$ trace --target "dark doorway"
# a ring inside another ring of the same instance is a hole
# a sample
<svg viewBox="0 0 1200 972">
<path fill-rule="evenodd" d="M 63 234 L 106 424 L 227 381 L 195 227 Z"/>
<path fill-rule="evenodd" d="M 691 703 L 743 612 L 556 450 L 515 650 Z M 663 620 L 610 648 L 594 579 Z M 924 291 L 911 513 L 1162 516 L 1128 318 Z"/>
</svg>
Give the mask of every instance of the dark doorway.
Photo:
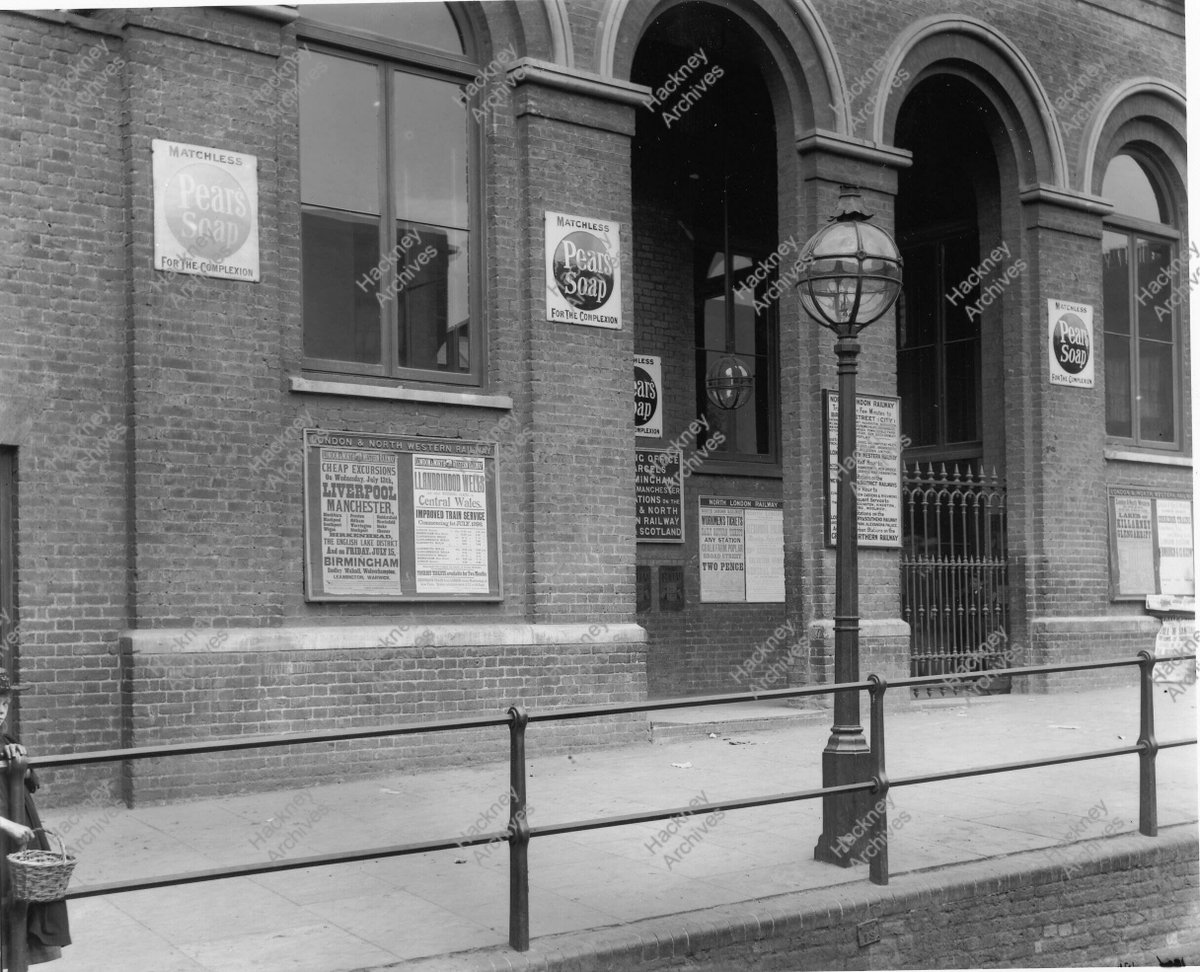
<svg viewBox="0 0 1200 972">
<path fill-rule="evenodd" d="M 978 194 L 983 168 L 995 169 L 995 160 L 974 90 L 962 79 L 941 75 L 918 84 L 901 109 L 897 123 L 896 144 L 913 152 L 913 166 L 900 172 L 896 220 L 897 236 L 904 261 L 904 286 L 897 308 L 897 380 L 902 403 L 902 431 L 912 444 L 905 451 L 906 461 L 958 462 L 961 466 L 975 468 L 982 456 L 980 341 L 983 311 L 976 269 L 981 265 Z"/>
<path fill-rule="evenodd" d="M 757 300 L 771 281 L 749 282 L 753 270 L 777 248 L 777 161 L 774 117 L 766 84 L 750 57 L 757 44 L 745 25 L 723 8 L 704 3 L 688 3 L 669 8 L 646 30 L 634 61 L 631 79 L 667 96 L 639 112 L 633 150 L 633 193 L 639 207 L 656 206 L 684 231 L 692 251 L 686 272 L 691 281 L 693 326 L 691 345 L 695 414 L 709 422 L 709 441 L 701 441 L 717 459 L 754 463 L 776 463 L 778 442 L 775 362 L 777 324 L 774 300 Z M 733 412 L 714 408 L 705 395 L 703 377 L 716 360 L 732 353 L 755 378 L 751 402 Z M 685 79 L 667 93 L 673 75 Z M 719 430 L 723 441 L 711 442 Z"/>
<path fill-rule="evenodd" d="M 949 676 L 932 694 L 1009 691 L 1010 679 L 999 676 L 966 683 L 954 682 L 953 675 L 1009 668 L 1005 485 L 994 469 L 985 467 L 985 423 L 992 422 L 982 411 L 984 329 L 1003 327 L 997 315 L 1003 288 L 996 284 L 1014 263 L 1012 247 L 983 243 L 981 208 L 997 204 L 998 171 L 988 126 L 990 107 L 964 78 L 941 74 L 918 83 L 906 99 L 897 119 L 896 144 L 913 152 L 913 167 L 900 173 L 897 203 L 897 238 L 904 260 L 904 286 L 897 308 L 897 378 L 905 451 L 903 546 L 901 560 L 902 617 L 910 624 L 911 674 Z"/>
</svg>

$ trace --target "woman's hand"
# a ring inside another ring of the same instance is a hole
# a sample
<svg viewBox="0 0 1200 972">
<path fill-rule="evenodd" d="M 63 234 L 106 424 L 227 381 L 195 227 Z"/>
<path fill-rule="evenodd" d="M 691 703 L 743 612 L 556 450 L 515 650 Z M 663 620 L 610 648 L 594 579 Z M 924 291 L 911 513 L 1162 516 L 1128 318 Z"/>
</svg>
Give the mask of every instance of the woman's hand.
<svg viewBox="0 0 1200 972">
<path fill-rule="evenodd" d="M 35 835 L 33 830 L 26 826 L 20 825 L 12 821 L 5 818 L 0 818 L 0 828 L 12 839 L 22 844 L 28 843 L 34 839 Z"/>
<path fill-rule="evenodd" d="M 18 756 L 25 757 L 27 754 L 25 747 L 18 743 L 12 743 L 10 744 L 5 744 L 3 748 L 3 752 L 6 759 L 11 760 Z"/>
</svg>

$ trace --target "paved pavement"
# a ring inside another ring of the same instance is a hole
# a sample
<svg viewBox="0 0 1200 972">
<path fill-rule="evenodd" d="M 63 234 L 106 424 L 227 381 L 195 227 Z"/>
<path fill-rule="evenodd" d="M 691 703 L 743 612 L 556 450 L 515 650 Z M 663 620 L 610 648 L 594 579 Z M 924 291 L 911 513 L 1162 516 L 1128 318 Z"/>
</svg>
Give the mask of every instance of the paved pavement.
<svg viewBox="0 0 1200 972">
<path fill-rule="evenodd" d="M 409 959 L 506 942 L 508 848 L 500 844 L 383 861 L 302 870 L 73 901 L 71 915 L 74 940 L 55 972 L 240 972 L 339 972 L 374 968 Z M 146 808 L 54 809 L 44 812 L 51 828 L 71 821 L 68 843 L 92 832 L 72 886 L 260 860 L 346 850 L 503 828 L 508 764 L 482 765 Z M 535 839 L 530 848 L 532 936 L 592 928 L 805 889 L 867 881 L 865 865 L 845 870 L 811 860 L 819 825 L 819 801 L 728 812 L 682 855 L 682 833 L 660 848 L 652 842 L 662 823 Z M 536 825 L 817 786 L 829 718 L 758 704 L 741 724 L 727 708 L 708 713 L 708 725 L 674 712 L 654 720 L 660 742 L 556 756 L 538 753 L 536 726 L 529 731 L 529 820 Z M 1066 847 L 1072 840 L 1137 830 L 1137 756 L 895 789 L 890 854 L 892 874 L 1057 845 L 1065 856 L 1086 850 Z M 925 703 L 889 715 L 887 739 L 890 776 L 1122 745 L 1138 737 L 1137 695 L 1132 673 L 1128 688 L 1055 696 L 1018 695 Z M 1197 821 L 1197 747 L 1159 753 L 1159 826 Z M 1196 735 L 1195 685 L 1179 696 L 1157 695 L 1157 737 L 1163 741 Z M 1094 824 L 1080 823 L 1094 807 L 1101 818 Z"/>
</svg>

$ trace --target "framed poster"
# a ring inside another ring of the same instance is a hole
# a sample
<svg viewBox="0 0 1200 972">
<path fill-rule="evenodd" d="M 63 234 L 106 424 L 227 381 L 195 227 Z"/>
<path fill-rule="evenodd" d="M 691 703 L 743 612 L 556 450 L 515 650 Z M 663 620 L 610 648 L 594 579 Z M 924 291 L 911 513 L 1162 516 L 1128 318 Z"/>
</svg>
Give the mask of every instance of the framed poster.
<svg viewBox="0 0 1200 972">
<path fill-rule="evenodd" d="M 684 542 L 683 489 L 681 449 L 641 449 L 635 450 L 636 457 L 635 468 L 635 539 L 639 542 Z"/>
<path fill-rule="evenodd" d="M 1048 344 L 1047 348 L 1050 383 L 1078 387 L 1092 388 L 1095 384 L 1095 373 L 1092 306 L 1052 299 L 1048 299 Z"/>
<path fill-rule="evenodd" d="M 899 397 L 857 395 L 856 429 L 857 447 L 854 455 L 839 464 L 838 453 L 838 393 L 827 389 L 824 394 L 825 430 L 824 443 L 826 475 L 825 479 L 826 545 L 837 546 L 836 501 L 839 480 L 853 468 L 856 475 L 858 547 L 900 548 L 902 515 L 900 410 Z"/>
<path fill-rule="evenodd" d="M 460 440 L 305 429 L 304 433 L 305 593 L 309 601 L 501 600 L 500 532 L 495 443 Z"/>
<path fill-rule="evenodd" d="M 152 170 L 154 209 L 154 266 L 156 270 L 244 281 L 260 281 L 258 210 L 257 157 L 233 151 L 152 139 Z"/>
<path fill-rule="evenodd" d="M 701 602 L 783 602 L 785 598 L 782 501 L 705 496 L 699 499 L 699 519 Z"/>
<path fill-rule="evenodd" d="M 1142 600 L 1148 595 L 1166 595 L 1195 596 L 1193 545 L 1193 508 L 1190 494 L 1182 490 L 1161 490 L 1149 488 L 1109 486 L 1108 491 L 1110 573 L 1110 595 L 1113 600 Z"/>
<path fill-rule="evenodd" d="M 545 211 L 545 226 L 546 320 L 553 322 L 564 322 L 619 330 L 622 325 L 619 233 L 620 224 L 612 220 Z"/>
</svg>

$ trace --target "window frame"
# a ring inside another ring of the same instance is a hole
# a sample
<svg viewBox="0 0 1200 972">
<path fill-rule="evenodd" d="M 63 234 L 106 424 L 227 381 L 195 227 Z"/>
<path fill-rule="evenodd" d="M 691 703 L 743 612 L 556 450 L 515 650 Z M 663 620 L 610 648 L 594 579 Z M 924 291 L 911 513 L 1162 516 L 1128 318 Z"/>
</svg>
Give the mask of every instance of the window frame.
<svg viewBox="0 0 1200 972">
<path fill-rule="evenodd" d="M 706 454 L 704 467 L 696 474 L 759 476 L 782 475 L 780 440 L 782 420 L 779 385 L 780 361 L 780 300 L 772 300 L 766 312 L 766 349 L 761 356 L 766 360 L 766 410 L 768 450 L 765 454 L 721 452 L 718 448 Z M 714 351 L 704 344 L 704 310 L 706 300 L 711 297 L 709 279 L 702 276 L 702 266 L 714 256 L 724 254 L 724 241 L 702 234 L 696 237 L 693 254 L 694 360 L 697 414 L 706 414 L 717 408 L 706 398 L 707 356 Z M 731 257 L 748 257 L 750 266 L 734 270 L 731 289 L 737 290 L 739 276 L 748 277 L 769 258 L 771 251 L 761 246 L 748 245 L 745 241 L 731 236 L 728 249 Z M 759 286 L 766 289 L 777 280 L 777 274 L 773 271 Z M 757 394 L 758 383 L 763 380 L 756 367 L 754 377 Z M 752 407 L 753 400 L 742 407 Z M 725 273 L 730 269 L 727 262 Z"/>
<path fill-rule="evenodd" d="M 935 443 L 909 445 L 903 452 L 903 462 L 981 462 L 983 454 L 982 368 L 983 340 L 982 318 L 974 338 L 947 341 L 945 294 L 957 281 L 947 281 L 946 248 L 957 241 L 972 237 L 976 247 L 977 260 L 982 249 L 977 224 L 968 220 L 961 220 L 922 228 L 905 236 L 899 243 L 902 254 L 915 249 L 930 248 L 934 250 L 935 281 L 933 294 L 941 298 L 935 308 L 935 336 L 931 346 L 934 351 L 937 431 Z M 949 416 L 948 379 L 946 349 L 950 344 L 974 343 L 976 355 L 975 408 L 976 438 L 950 442 L 948 430 Z M 896 352 L 897 386 L 900 380 L 900 362 L 905 349 L 900 344 L 902 322 L 898 316 L 896 328 Z M 897 306 L 897 315 L 908 314 L 903 286 Z"/>
<path fill-rule="evenodd" d="M 1103 243 L 1101 239 L 1101 304 L 1103 317 L 1105 400 L 1105 442 L 1110 446 L 1157 452 L 1181 452 L 1184 446 L 1183 415 L 1183 374 L 1181 317 L 1178 304 L 1171 305 L 1171 362 L 1173 392 L 1171 402 L 1174 438 L 1171 442 L 1141 438 L 1140 389 L 1140 326 L 1137 313 L 1136 249 L 1138 240 L 1168 244 L 1170 248 L 1169 266 L 1172 285 L 1172 297 L 1179 292 L 1180 278 L 1178 263 L 1183 233 L 1171 223 L 1158 223 L 1114 211 L 1104 216 L 1102 230 L 1124 236 L 1126 241 L 1129 300 L 1125 310 L 1129 326 L 1128 336 L 1110 332 L 1108 309 L 1103 300 Z M 1109 431 L 1107 402 L 1109 376 L 1108 369 L 1110 333 L 1113 338 L 1127 339 L 1130 346 L 1130 385 L 1127 390 L 1133 436 L 1120 436 Z M 1175 207 L 1158 166 L 1131 146 L 1124 146 L 1113 153 L 1108 162 L 1120 155 L 1130 156 L 1140 165 L 1153 187 L 1167 216 L 1174 221 Z"/>
<path fill-rule="evenodd" d="M 380 361 L 375 364 L 302 355 L 302 371 L 314 377 L 335 376 L 338 380 L 436 388 L 486 386 L 487 330 L 484 314 L 484 262 L 486 230 L 484 184 L 488 152 L 479 121 L 472 121 L 471 109 L 477 106 L 478 95 L 467 104 L 468 295 L 467 304 L 471 324 L 469 369 L 461 373 L 400 366 L 399 357 L 401 339 L 396 302 L 386 301 L 380 321 Z M 464 16 L 449 2 L 444 5 L 458 30 L 465 53 L 461 56 L 415 44 L 405 44 L 374 33 L 325 24 L 300 17 L 297 22 L 297 45 L 314 53 L 345 58 L 375 67 L 383 91 L 378 133 L 382 150 L 379 162 L 380 224 L 379 261 L 396 246 L 398 213 L 391 179 L 395 152 L 392 143 L 392 111 L 396 96 L 397 72 L 469 85 L 480 73 L 477 50 Z M 310 210 L 343 213 L 313 205 Z M 301 304 L 303 300 L 303 264 L 301 260 Z M 307 207 L 300 201 L 299 210 L 302 214 Z M 447 342 L 447 358 L 452 346 Z"/>
</svg>

